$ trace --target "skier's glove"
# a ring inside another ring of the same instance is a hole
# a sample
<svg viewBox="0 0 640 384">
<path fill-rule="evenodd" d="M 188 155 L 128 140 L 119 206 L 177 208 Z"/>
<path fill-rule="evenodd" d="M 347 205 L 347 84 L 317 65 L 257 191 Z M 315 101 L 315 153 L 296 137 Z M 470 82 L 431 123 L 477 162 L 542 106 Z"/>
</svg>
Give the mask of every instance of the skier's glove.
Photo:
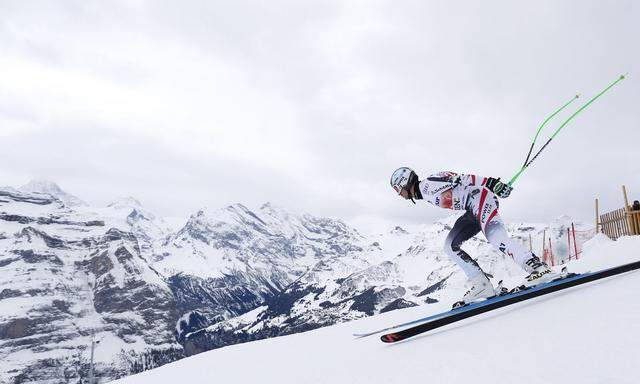
<svg viewBox="0 0 640 384">
<path fill-rule="evenodd" d="M 500 178 L 497 179 L 489 177 L 486 182 L 485 186 L 500 198 L 507 198 L 510 194 L 513 189 L 511 186 L 500 181 Z"/>
</svg>

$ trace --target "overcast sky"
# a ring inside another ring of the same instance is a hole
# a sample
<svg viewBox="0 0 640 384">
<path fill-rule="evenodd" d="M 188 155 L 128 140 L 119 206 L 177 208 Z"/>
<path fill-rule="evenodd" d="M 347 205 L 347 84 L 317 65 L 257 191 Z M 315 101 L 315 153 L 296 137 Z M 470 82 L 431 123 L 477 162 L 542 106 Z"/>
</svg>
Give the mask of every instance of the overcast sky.
<svg viewBox="0 0 640 384">
<path fill-rule="evenodd" d="M 640 1 L 311 1 L 0 1 L 0 185 L 19 186 L 36 177 L 56 181 L 63 189 L 97 206 L 123 195 L 133 195 L 158 215 L 185 216 L 204 206 L 215 208 L 238 202 L 255 208 L 267 200 L 296 212 L 338 217 L 365 227 L 378 223 L 426 223 L 451 212 L 423 204 L 415 206 L 395 196 L 388 184 L 392 170 L 407 164 L 421 175 L 446 170 L 510 179 L 523 161 L 534 132 L 545 117 L 578 92 L 582 97 L 570 111 L 548 125 L 548 134 L 581 105 L 624 72 L 630 76 L 573 120 L 520 179 L 512 196 L 501 204 L 501 213 L 507 220 L 548 221 L 563 214 L 593 221 L 594 197 L 599 196 L 604 210 L 622 207 L 621 184 L 627 184 L 633 198 L 640 198 L 640 49 Z"/>
</svg>

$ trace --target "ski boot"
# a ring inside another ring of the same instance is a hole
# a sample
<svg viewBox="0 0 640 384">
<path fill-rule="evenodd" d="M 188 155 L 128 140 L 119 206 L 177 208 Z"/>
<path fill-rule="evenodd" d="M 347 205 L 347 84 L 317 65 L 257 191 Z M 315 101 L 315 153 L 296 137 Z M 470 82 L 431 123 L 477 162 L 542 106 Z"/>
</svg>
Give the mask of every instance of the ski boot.
<svg viewBox="0 0 640 384">
<path fill-rule="evenodd" d="M 491 282 L 488 278 L 484 273 L 481 273 L 469 280 L 469 284 L 470 288 L 464 295 L 461 301 L 454 303 L 452 309 L 455 309 L 469 304 L 473 302 L 492 297 L 496 296 L 496 291 L 493 286 Z"/>
<path fill-rule="evenodd" d="M 509 294 L 510 290 L 503 285 L 503 280 L 498 281 L 498 285 L 495 290 L 496 295 L 498 296 L 502 296 L 508 294 Z"/>
<path fill-rule="evenodd" d="M 524 285 L 527 288 L 540 284 L 546 283 L 561 277 L 561 276 L 556 273 L 545 263 L 541 261 L 537 256 L 534 256 L 526 262 L 526 265 L 530 267 L 531 273 L 525 278 Z"/>
</svg>

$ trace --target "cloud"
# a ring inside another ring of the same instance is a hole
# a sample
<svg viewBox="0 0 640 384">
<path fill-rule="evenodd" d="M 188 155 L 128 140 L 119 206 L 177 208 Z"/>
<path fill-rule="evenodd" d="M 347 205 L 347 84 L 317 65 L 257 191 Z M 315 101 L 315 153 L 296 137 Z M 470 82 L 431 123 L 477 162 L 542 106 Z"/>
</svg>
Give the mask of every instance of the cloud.
<svg viewBox="0 0 640 384">
<path fill-rule="evenodd" d="M 356 220 L 368 217 L 399 223 L 418 223 L 449 214 L 436 208 L 414 207 L 393 196 L 387 182 L 396 166 L 411 165 L 421 174 L 449 170 L 509 178 L 518 168 L 541 119 L 576 92 L 584 94 L 583 102 L 625 70 L 632 76 L 574 120 L 518 182 L 514 195 L 502 205 L 506 219 L 547 220 L 565 213 L 590 221 L 593 199 L 597 194 L 614 208 L 620 205 L 619 185 L 626 182 L 632 191 L 640 191 L 637 143 L 640 138 L 635 102 L 640 95 L 633 73 L 638 73 L 640 53 L 633 49 L 640 6 L 630 0 L 604 6 L 597 2 L 516 4 L 507 2 L 477 3 L 390 2 L 276 1 L 100 2 L 69 1 L 44 5 L 26 2 L 0 4 L 0 139 L 7 150 L 1 154 L 3 179 L 18 186 L 34 176 L 51 178 L 85 200 L 103 202 L 121 194 L 134 194 L 160 214 L 185 215 L 202 205 L 221 206 L 239 201 L 253 206 L 270 200 L 295 210 Z"/>
</svg>

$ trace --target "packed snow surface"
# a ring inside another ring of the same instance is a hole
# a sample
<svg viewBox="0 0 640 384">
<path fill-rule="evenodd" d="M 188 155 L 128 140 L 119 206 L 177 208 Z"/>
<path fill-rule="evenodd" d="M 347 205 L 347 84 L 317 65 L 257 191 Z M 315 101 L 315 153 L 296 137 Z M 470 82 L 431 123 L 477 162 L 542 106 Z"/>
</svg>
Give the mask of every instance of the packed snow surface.
<svg viewBox="0 0 640 384">
<path fill-rule="evenodd" d="M 356 340 L 351 333 L 376 329 L 411 320 L 444 310 L 450 303 L 445 302 L 393 311 L 367 318 L 303 333 L 231 346 L 207 352 L 117 381 L 121 384 L 204 383 L 220 382 L 239 383 L 464 383 L 637 383 L 639 375 L 637 369 L 640 364 L 640 302 L 637 297 L 640 286 L 640 270 L 569 289 L 488 313 L 394 345 L 381 343 L 378 335 Z M 568 267 L 575 272 L 594 271 L 639 260 L 640 237 L 622 238 L 614 242 L 599 234 L 586 244 L 581 260 L 571 262 Z"/>
</svg>

